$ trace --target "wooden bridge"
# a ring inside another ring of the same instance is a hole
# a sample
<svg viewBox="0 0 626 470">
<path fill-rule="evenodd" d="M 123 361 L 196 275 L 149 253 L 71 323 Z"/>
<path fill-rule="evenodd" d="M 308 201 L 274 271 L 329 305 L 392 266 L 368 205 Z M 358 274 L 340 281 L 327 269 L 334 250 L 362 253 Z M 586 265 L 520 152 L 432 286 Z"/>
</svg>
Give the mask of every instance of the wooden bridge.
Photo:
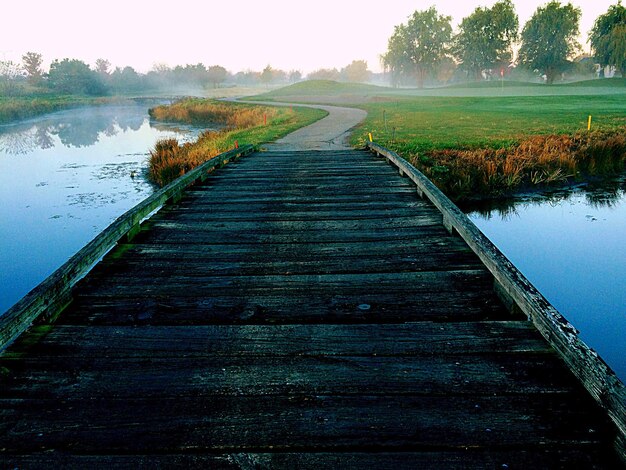
<svg viewBox="0 0 626 470">
<path fill-rule="evenodd" d="M 372 144 L 369 151 L 253 152 L 247 147 L 220 156 L 157 194 L 120 219 L 0 319 L 0 337 L 5 344 L 15 339 L 0 358 L 0 459 L 3 468 L 73 467 L 78 468 L 206 467 L 229 468 L 617 468 L 624 463 L 624 387 L 602 361 L 578 339 L 575 331 L 484 237 L 427 179 L 391 152 Z M 106 251 L 106 257 L 79 281 Z"/>
</svg>

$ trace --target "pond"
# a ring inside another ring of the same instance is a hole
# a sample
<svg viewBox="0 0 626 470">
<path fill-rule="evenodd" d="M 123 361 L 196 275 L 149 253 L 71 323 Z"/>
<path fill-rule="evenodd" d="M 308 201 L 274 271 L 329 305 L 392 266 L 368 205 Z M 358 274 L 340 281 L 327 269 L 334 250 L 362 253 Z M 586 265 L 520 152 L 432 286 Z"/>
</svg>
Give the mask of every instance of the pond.
<svg viewBox="0 0 626 470">
<path fill-rule="evenodd" d="M 531 195 L 503 203 L 498 207 L 485 207 L 467 211 L 468 215 L 481 230 L 520 270 L 538 289 L 580 332 L 580 338 L 600 354 L 622 380 L 626 381 L 626 181 L 621 177 L 607 186 L 582 188 L 543 195 Z"/>
<path fill-rule="evenodd" d="M 94 106 L 65 110 L 14 124 L 0 126 L 0 315 L 66 261 L 114 220 L 155 191 L 146 176 L 148 152 L 158 139 L 174 137 L 182 141 L 196 139 L 198 129 L 150 122 L 147 110 L 158 103 L 128 101 L 123 104 Z"/>
</svg>

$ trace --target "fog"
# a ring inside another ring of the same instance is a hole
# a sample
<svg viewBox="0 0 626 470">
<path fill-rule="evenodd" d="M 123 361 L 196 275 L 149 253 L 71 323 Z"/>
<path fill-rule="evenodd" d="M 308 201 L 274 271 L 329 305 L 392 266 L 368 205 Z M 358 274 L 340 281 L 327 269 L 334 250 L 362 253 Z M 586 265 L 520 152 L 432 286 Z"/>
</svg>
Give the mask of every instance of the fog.
<svg viewBox="0 0 626 470">
<path fill-rule="evenodd" d="M 280 0 L 225 2 L 220 3 L 183 0 L 173 3 L 159 0 L 111 1 L 100 3 L 87 3 L 77 0 L 34 0 L 30 2 L 5 2 L 2 8 L 5 20 L 0 31 L 0 60 L 12 60 L 19 63 L 23 54 L 29 51 L 42 53 L 47 67 L 52 59 L 76 58 L 93 65 L 98 58 L 107 58 L 114 68 L 129 65 L 144 74 L 156 64 L 219 64 L 234 72 L 248 69 L 261 70 L 267 65 L 288 71 L 296 69 L 306 73 L 322 68 L 341 68 L 355 59 L 366 60 L 371 71 L 380 71 L 379 57 L 385 50 L 394 26 L 404 22 L 413 11 L 426 9 L 434 4 L 441 14 L 451 15 L 455 26 L 478 6 L 492 6 L 495 0 L 462 2 L 450 0 L 395 0 L 383 3 L 358 0 L 303 2 Z M 571 2 L 582 9 L 581 41 L 585 46 L 586 36 L 597 16 L 605 12 L 617 0 L 575 0 Z M 514 0 L 522 26 L 545 0 Z"/>
</svg>

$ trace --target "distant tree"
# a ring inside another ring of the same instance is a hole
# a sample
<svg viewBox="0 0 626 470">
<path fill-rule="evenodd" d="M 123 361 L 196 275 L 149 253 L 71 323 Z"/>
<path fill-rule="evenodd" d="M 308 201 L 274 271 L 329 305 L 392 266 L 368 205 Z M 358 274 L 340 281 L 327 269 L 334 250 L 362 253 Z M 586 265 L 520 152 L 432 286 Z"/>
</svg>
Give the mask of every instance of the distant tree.
<svg viewBox="0 0 626 470">
<path fill-rule="evenodd" d="M 234 77 L 236 83 L 242 85 L 256 85 L 260 83 L 260 73 L 254 71 L 249 70 L 243 71 L 236 73 Z"/>
<path fill-rule="evenodd" d="M 334 69 L 327 69 L 323 68 L 312 72 L 307 75 L 307 79 L 312 80 L 335 80 L 335 81 L 340 79 L 340 73 L 337 69 L 333 68 Z"/>
<path fill-rule="evenodd" d="M 214 88 L 218 88 L 221 83 L 225 82 L 228 76 L 228 72 L 224 67 L 217 65 L 213 65 L 208 68 L 208 72 L 207 74 L 208 80 L 212 83 Z"/>
<path fill-rule="evenodd" d="M 383 57 L 383 62 L 393 73 L 394 69 L 406 73 L 408 66 L 412 68 L 417 79 L 418 85 L 422 89 L 427 76 L 434 73 L 438 64 L 449 55 L 452 36 L 451 17 L 439 15 L 435 7 L 423 11 L 416 11 L 410 16 L 406 25 L 397 26 L 389 41 L 387 53 Z"/>
<path fill-rule="evenodd" d="M 403 24 L 395 26 L 393 35 L 389 39 L 387 52 L 381 56 L 381 63 L 386 71 L 391 72 L 391 81 L 393 86 L 397 86 L 405 79 L 414 75 L 414 68 L 413 63 L 409 54 L 409 41 L 407 27 Z"/>
<path fill-rule="evenodd" d="M 204 86 L 209 80 L 208 71 L 204 64 L 198 63 L 194 65 L 187 64 L 180 72 L 179 78 L 180 82 L 185 83 L 192 86 Z"/>
<path fill-rule="evenodd" d="M 537 70 L 545 74 L 547 83 L 552 84 L 558 75 L 567 69 L 571 64 L 570 60 L 574 54 L 580 47 L 576 40 L 579 33 L 579 22 L 581 14 L 581 10 L 569 4 L 563 6 L 557 1 L 552 1 L 543 7 L 539 7 L 531 18 L 526 24 L 522 32 L 522 43 L 519 54 L 519 60 L 521 64 L 532 70 Z"/>
<path fill-rule="evenodd" d="M 622 7 L 621 0 L 616 5 L 612 5 L 607 12 L 597 18 L 590 34 L 589 41 L 595 57 L 600 62 L 601 66 L 613 66 L 621 72 L 622 77 L 626 77 L 626 8 Z"/>
<path fill-rule="evenodd" d="M 32 52 L 28 52 L 22 56 L 22 61 L 23 67 L 28 77 L 29 82 L 33 85 L 38 85 L 42 82 L 43 76 L 42 66 L 43 60 L 42 55 L 38 53 Z"/>
<path fill-rule="evenodd" d="M 21 66 L 11 61 L 0 61 L 0 94 L 8 96 L 15 95 L 21 90 L 18 82 L 21 76 Z"/>
<path fill-rule="evenodd" d="M 167 74 L 171 72 L 171 69 L 167 64 L 163 63 L 155 63 L 152 68 L 151 71 L 155 72 L 155 73 L 163 75 Z"/>
<path fill-rule="evenodd" d="M 298 70 L 293 70 L 291 71 L 290 71 L 288 76 L 289 82 L 294 83 L 298 82 L 302 80 L 302 73 Z"/>
<path fill-rule="evenodd" d="M 286 83 L 288 80 L 288 74 L 284 70 L 278 69 L 273 69 L 272 72 L 272 83 L 279 83 L 277 84 Z"/>
<path fill-rule="evenodd" d="M 111 65 L 109 61 L 105 59 L 99 58 L 101 59 L 97 59 L 95 64 L 96 68 L 96 72 L 103 76 L 109 75 Z"/>
<path fill-rule="evenodd" d="M 465 71 L 472 77 L 477 79 L 481 77 L 482 71 L 502 67 L 508 67 L 512 59 L 512 43 L 517 40 L 519 25 L 518 17 L 511 0 L 501 0 L 489 8 L 478 7 L 470 16 L 463 19 L 459 28 L 459 32 L 454 39 L 454 53 L 460 64 L 460 68 Z"/>
<path fill-rule="evenodd" d="M 360 83 L 366 82 L 369 80 L 370 72 L 368 69 L 367 62 L 363 60 L 354 60 L 351 64 L 347 65 L 342 71 L 342 75 L 345 80 L 349 82 Z"/>
<path fill-rule="evenodd" d="M 54 60 L 50 67 L 48 83 L 51 89 L 60 93 L 73 94 L 102 95 L 106 94 L 106 89 L 102 81 L 96 72 L 90 69 L 88 65 L 79 60 L 73 59 L 63 59 L 62 61 Z"/>
<path fill-rule="evenodd" d="M 272 82 L 273 78 L 273 71 L 272 67 L 268 64 L 261 73 L 260 78 L 261 82 L 267 86 L 268 85 Z"/>
<path fill-rule="evenodd" d="M 143 86 L 142 78 L 132 67 L 128 66 L 122 69 L 116 68 L 110 76 L 110 85 L 114 91 L 119 93 L 130 92 L 138 92 Z"/>
</svg>

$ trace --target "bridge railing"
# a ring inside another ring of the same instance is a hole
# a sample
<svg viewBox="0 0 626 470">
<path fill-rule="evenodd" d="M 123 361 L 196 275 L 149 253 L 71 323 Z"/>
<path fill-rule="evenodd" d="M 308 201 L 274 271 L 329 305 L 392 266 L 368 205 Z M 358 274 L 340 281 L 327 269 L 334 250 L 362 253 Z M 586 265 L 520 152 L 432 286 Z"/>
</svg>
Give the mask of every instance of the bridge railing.
<svg viewBox="0 0 626 470">
<path fill-rule="evenodd" d="M 626 387 L 600 357 L 579 338 L 577 329 L 553 307 L 543 296 L 525 277 L 448 197 L 443 194 L 429 179 L 407 161 L 394 152 L 375 143 L 369 141 L 367 147 L 379 156 L 384 157 L 398 168 L 400 174 L 409 178 L 416 184 L 418 195 L 429 200 L 442 214 L 445 227 L 451 232 L 459 235 L 481 260 L 494 277 L 496 291 L 511 311 L 519 310 L 531 321 L 544 337 L 566 362 L 568 366 L 594 398 L 608 413 L 617 426 L 620 434 L 616 446 L 622 458 L 626 460 Z"/>
<path fill-rule="evenodd" d="M 139 232 L 141 223 L 154 214 L 166 203 L 179 200 L 185 189 L 199 181 L 205 180 L 211 170 L 224 165 L 229 161 L 255 151 L 255 146 L 247 145 L 221 154 L 211 159 L 172 182 L 141 202 L 118 218 L 103 231 L 40 284 L 31 291 L 0 317 L 0 351 L 13 341 L 39 317 L 54 318 L 72 301 L 72 289 L 76 283 L 88 273 L 98 261 L 122 239 L 130 239 Z"/>
</svg>

